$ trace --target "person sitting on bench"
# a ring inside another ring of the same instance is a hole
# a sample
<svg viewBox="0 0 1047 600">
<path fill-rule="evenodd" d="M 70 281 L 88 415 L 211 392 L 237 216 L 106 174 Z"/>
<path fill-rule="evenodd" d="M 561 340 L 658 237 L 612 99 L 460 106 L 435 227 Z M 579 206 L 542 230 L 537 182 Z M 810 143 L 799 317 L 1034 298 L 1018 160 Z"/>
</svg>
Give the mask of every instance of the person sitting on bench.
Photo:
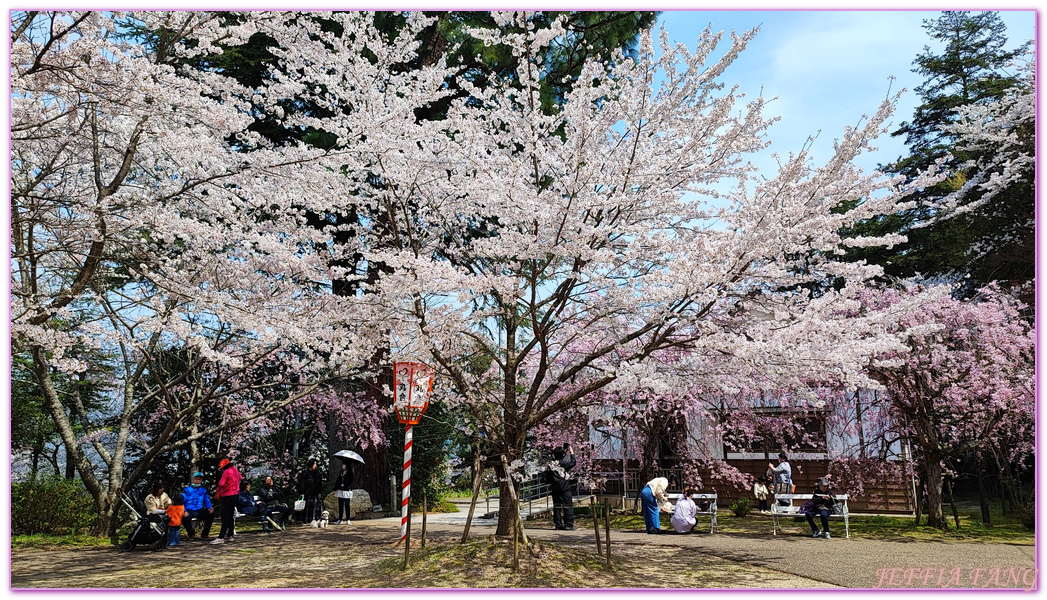
<svg viewBox="0 0 1047 600">
<path fill-rule="evenodd" d="M 286 521 L 293 511 L 287 505 L 280 502 L 284 495 L 284 492 L 273 484 L 273 480 L 271 476 L 267 476 L 263 484 L 258 491 L 259 502 L 264 505 L 263 511 L 266 516 L 276 514 L 275 521 L 279 526 L 283 527 Z M 263 530 L 268 530 L 268 525 L 263 525 Z"/>
<path fill-rule="evenodd" d="M 196 532 L 192 522 L 194 519 L 199 520 L 202 526 L 201 539 L 207 539 L 214 519 L 213 508 L 206 488 L 202 486 L 203 473 L 195 472 L 192 477 L 190 486 L 183 489 L 184 506 L 187 514 L 183 521 L 189 539 L 194 539 Z"/>
<path fill-rule="evenodd" d="M 824 539 L 830 539 L 829 522 L 828 516 L 832 514 L 832 508 L 835 503 L 835 498 L 833 493 L 828 484 L 827 478 L 821 477 L 817 479 L 810 506 L 805 512 L 806 519 L 811 527 L 814 539 L 824 535 Z M 822 526 L 821 532 L 817 527 L 814 518 L 815 515 L 819 515 Z"/>
</svg>

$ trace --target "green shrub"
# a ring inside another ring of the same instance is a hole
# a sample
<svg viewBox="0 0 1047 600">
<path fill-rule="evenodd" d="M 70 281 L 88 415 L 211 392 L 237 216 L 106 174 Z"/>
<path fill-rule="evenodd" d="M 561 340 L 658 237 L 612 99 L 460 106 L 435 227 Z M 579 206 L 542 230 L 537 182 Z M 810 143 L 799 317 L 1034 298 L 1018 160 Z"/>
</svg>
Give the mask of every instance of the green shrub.
<svg viewBox="0 0 1047 600">
<path fill-rule="evenodd" d="M 12 533 L 17 535 L 77 533 L 91 527 L 97 518 L 93 499 L 88 494 L 80 482 L 56 477 L 14 483 L 12 487 Z"/>
<path fill-rule="evenodd" d="M 730 510 L 738 517 L 745 517 L 751 512 L 751 500 L 747 497 L 742 497 L 730 505 Z"/>
<path fill-rule="evenodd" d="M 1035 507 L 1035 503 L 1030 501 L 1016 506 L 1013 510 L 1013 517 L 1019 520 L 1023 526 L 1030 530 L 1035 530 L 1035 520 L 1036 514 Z"/>
</svg>

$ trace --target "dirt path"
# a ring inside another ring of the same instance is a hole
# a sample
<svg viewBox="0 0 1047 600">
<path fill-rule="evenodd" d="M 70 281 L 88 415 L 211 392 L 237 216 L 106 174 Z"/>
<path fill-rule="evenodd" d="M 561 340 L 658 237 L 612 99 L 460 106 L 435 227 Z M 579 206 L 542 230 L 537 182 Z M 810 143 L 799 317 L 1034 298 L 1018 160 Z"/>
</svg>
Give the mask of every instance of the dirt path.
<svg viewBox="0 0 1047 600">
<path fill-rule="evenodd" d="M 407 579 L 413 587 L 573 587 L 678 588 L 949 587 L 1030 588 L 1035 581 L 1035 547 L 1027 545 L 851 539 L 814 540 L 799 534 L 760 536 L 741 534 L 648 535 L 637 531 L 612 531 L 614 568 L 606 569 L 603 558 L 596 555 L 592 531 L 554 531 L 546 524 L 536 524 L 527 531 L 535 546 L 521 557 L 521 572 L 511 573 L 512 552 L 508 543 L 492 539 L 493 527 L 475 528 L 469 546 L 458 545 L 462 527 L 451 523 L 429 522 L 426 551 L 418 548 L 419 525 L 415 524 L 411 571 L 406 579 L 400 569 L 404 549 L 398 545 L 399 519 L 381 519 L 322 529 L 297 527 L 275 535 L 246 530 L 228 544 L 212 545 L 196 541 L 156 553 L 144 549 L 125 554 L 111 548 L 12 551 L 11 588 L 186 587 L 217 588 L 400 588 Z"/>
<path fill-rule="evenodd" d="M 11 588 L 131 588 L 142 587 L 259 588 L 378 588 L 401 587 L 405 578 L 399 570 L 404 549 L 396 544 L 400 529 L 395 521 L 376 520 L 320 529 L 296 527 L 275 535 L 249 531 L 237 535 L 232 542 L 216 546 L 196 540 L 158 552 L 143 549 L 124 554 L 113 548 L 98 548 L 12 551 L 11 561 Z M 412 587 L 625 587 L 704 587 L 727 588 L 762 587 L 831 587 L 825 583 L 709 555 L 689 548 L 653 548 L 635 544 L 618 544 L 612 551 L 615 568 L 609 571 L 592 549 L 565 539 L 565 547 L 538 539 L 546 534 L 563 533 L 536 531 L 534 553 L 524 553 L 520 574 L 510 572 L 511 550 L 507 543 L 494 541 L 488 529 L 480 529 L 464 555 L 459 550 L 460 528 L 434 522 L 427 537 L 427 551 L 412 544 L 413 561 L 409 580 Z M 444 548 L 458 554 L 443 556 Z"/>
</svg>

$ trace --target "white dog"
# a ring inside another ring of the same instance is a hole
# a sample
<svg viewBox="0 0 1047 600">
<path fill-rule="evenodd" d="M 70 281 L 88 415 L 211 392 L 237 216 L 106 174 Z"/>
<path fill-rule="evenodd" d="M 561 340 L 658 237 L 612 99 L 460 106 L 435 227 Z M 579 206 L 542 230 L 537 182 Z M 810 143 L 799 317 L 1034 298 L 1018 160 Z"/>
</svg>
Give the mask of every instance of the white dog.
<svg viewBox="0 0 1047 600">
<path fill-rule="evenodd" d="M 321 516 L 319 520 L 315 522 L 315 527 L 322 528 L 327 528 L 329 523 L 329 511 L 325 510 L 321 512 Z"/>
</svg>

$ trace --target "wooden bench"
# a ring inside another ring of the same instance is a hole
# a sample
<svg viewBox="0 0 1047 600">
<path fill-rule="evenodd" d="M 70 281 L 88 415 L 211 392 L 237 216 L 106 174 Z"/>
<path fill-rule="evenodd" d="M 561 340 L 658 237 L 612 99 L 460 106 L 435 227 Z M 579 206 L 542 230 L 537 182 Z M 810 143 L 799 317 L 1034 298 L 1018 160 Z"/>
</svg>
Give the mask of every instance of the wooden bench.
<svg viewBox="0 0 1047 600">
<path fill-rule="evenodd" d="M 697 506 L 698 510 L 695 516 L 710 516 L 711 522 L 710 533 L 714 533 L 717 520 L 716 514 L 717 512 L 717 493 L 697 493 L 690 496 Z M 672 493 L 667 495 L 670 500 L 675 504 L 683 494 L 681 493 Z M 704 503 L 708 503 L 708 507 L 704 510 L 700 507 Z M 697 528 L 697 521 L 695 526 Z"/>
<path fill-rule="evenodd" d="M 780 518 L 803 516 L 802 507 L 803 503 L 813 498 L 813 494 L 776 494 L 771 505 L 772 531 L 775 536 L 781 528 L 779 522 Z M 844 494 L 834 495 L 838 506 L 842 506 L 842 515 L 834 512 L 829 515 L 829 519 L 842 519 L 845 523 L 845 534 L 849 539 L 849 522 L 848 495 Z M 783 505 L 778 501 L 789 501 L 788 505 Z M 800 501 L 800 505 L 793 505 L 796 500 Z"/>
</svg>

